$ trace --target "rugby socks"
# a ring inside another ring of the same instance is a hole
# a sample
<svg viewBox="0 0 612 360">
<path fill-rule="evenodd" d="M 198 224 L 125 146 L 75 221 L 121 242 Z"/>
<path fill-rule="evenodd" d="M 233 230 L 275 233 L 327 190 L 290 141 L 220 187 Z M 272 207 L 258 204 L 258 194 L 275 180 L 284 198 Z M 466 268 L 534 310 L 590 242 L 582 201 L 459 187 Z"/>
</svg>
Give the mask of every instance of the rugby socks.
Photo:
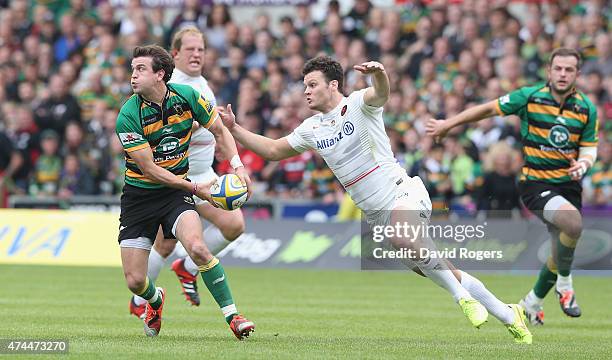
<svg viewBox="0 0 612 360">
<path fill-rule="evenodd" d="M 544 299 L 547 294 L 550 290 L 555 284 L 557 279 L 557 275 L 556 273 L 557 269 L 552 257 L 549 257 L 547 261 L 543 266 L 539 274 L 538 278 L 534 287 L 532 291 L 536 297 L 540 299 Z"/>
<path fill-rule="evenodd" d="M 159 276 L 159 274 L 165 263 L 166 259 L 161 256 L 153 247 L 150 251 L 148 262 L 148 268 L 147 273 L 148 277 L 154 281 L 156 281 Z"/>
<path fill-rule="evenodd" d="M 558 275 L 556 283 L 556 287 L 557 291 L 561 292 L 563 291 L 572 290 L 573 288 L 572 278 L 571 274 L 567 276 L 564 276 Z"/>
<path fill-rule="evenodd" d="M 146 300 L 150 304 L 153 309 L 157 310 L 161 306 L 162 302 L 162 298 L 159 293 L 155 286 L 154 282 L 147 277 L 146 279 L 144 288 L 140 291 L 135 293 L 140 297 Z"/>
<path fill-rule="evenodd" d="M 557 266 L 559 276 L 566 277 L 570 275 L 571 267 L 573 261 L 575 249 L 578 239 L 574 239 L 570 237 L 565 233 L 561 232 L 559 236 L 555 239 L 557 247 L 557 252 L 555 255 L 555 259 Z"/>
<path fill-rule="evenodd" d="M 473 298 L 469 293 L 459 282 L 448 267 L 438 259 L 430 258 L 422 259 L 415 262 L 424 275 L 441 287 L 447 290 L 453 297 L 456 303 L 461 299 L 472 300 Z"/>
<path fill-rule="evenodd" d="M 187 256 L 185 259 L 184 266 L 186 271 L 195 276 L 198 272 L 199 271 L 198 266 L 191 258 L 192 257 Z"/>
<path fill-rule="evenodd" d="M 485 286 L 480 280 L 461 270 L 461 285 L 478 301 L 486 308 L 489 313 L 490 313 L 504 324 L 514 324 L 514 311 L 509 306 L 498 299 Z"/>
<path fill-rule="evenodd" d="M 210 225 L 204 230 L 203 235 L 204 240 L 208 248 L 212 254 L 216 255 L 220 252 L 231 243 L 231 242 L 224 238 L 224 236 L 220 229 L 214 225 Z"/>
<path fill-rule="evenodd" d="M 543 306 L 544 300 L 544 299 L 537 296 L 533 289 L 526 295 L 526 296 L 524 300 L 527 304 L 531 306 L 538 305 L 539 307 Z"/>
<path fill-rule="evenodd" d="M 222 233 L 219 228 L 214 225 L 210 225 L 204 230 L 203 235 L 204 240 L 211 253 L 215 256 L 228 246 L 231 242 L 225 239 Z M 189 273 L 193 275 L 197 275 L 198 271 L 198 265 L 188 256 L 186 256 L 184 264 L 185 268 Z"/>
<path fill-rule="evenodd" d="M 153 283 L 156 281 L 159 275 L 160 271 L 165 263 L 165 259 L 154 249 L 156 248 L 151 248 L 148 261 L 148 279 L 151 279 Z M 147 302 L 147 299 L 137 295 L 134 298 L 134 303 L 139 306 Z"/>
<path fill-rule="evenodd" d="M 228 324 L 230 323 L 234 316 L 238 314 L 238 312 L 233 300 L 229 285 L 225 272 L 218 259 L 215 257 L 205 265 L 199 266 L 199 270 L 203 279 L 205 284 L 220 308 Z"/>
</svg>

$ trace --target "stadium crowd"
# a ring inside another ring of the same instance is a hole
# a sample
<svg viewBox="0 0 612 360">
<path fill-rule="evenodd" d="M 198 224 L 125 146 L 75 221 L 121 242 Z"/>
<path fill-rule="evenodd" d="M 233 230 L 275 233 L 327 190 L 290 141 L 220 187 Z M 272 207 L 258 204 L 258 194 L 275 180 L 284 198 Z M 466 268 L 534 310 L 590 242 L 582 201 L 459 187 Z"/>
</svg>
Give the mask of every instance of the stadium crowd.
<svg viewBox="0 0 612 360">
<path fill-rule="evenodd" d="M 226 5 L 200 6 L 198 0 L 186 0 L 175 18 L 167 19 L 163 9 L 144 9 L 137 0 L 128 1 L 125 10 L 131 16 L 121 18 L 107 1 L 63 0 L 36 2 L 17 0 L 0 2 L 0 193 L 66 197 L 76 194 L 119 194 L 123 179 L 123 150 L 113 130 L 119 108 L 131 93 L 129 64 L 132 50 L 137 45 L 156 43 L 168 48 L 172 34 L 183 26 L 196 24 L 208 37 L 204 73 L 220 104 L 231 103 L 242 126 L 274 138 L 285 136 L 311 113 L 304 103 L 301 69 L 306 60 L 323 52 L 337 58 L 346 70 L 345 93 L 367 86 L 367 79 L 350 68 L 369 59 L 382 61 L 391 80 L 391 97 L 385 108 L 384 118 L 396 157 L 412 176 L 419 175 L 425 180 L 435 206 L 471 209 L 509 209 L 519 207 L 516 185 L 521 166 L 518 117 L 496 117 L 455 131 L 442 145 L 425 136 L 424 123 L 429 118 L 447 118 L 474 104 L 501 96 L 518 87 L 546 80 L 545 66 L 549 53 L 557 46 L 579 48 L 585 57 L 578 85 L 598 107 L 600 136 L 598 161 L 584 182 L 586 205 L 609 206 L 612 202 L 612 121 L 612 37 L 612 10 L 605 1 L 522 2 L 482 0 L 411 2 L 392 8 L 376 8 L 367 0 L 356 0 L 350 12 L 343 14 L 337 1 L 329 1 L 324 19 L 314 19 L 308 6 L 296 6 L 295 15 L 282 17 L 276 25 L 263 11 L 250 23 L 237 23 Z M 272 164 L 243 149 L 240 156 L 258 185 L 256 190 L 275 196 L 320 198 L 329 203 L 341 199 L 341 188 L 321 159 L 309 153 Z M 219 173 L 228 172 L 227 161 L 216 164 Z"/>
</svg>

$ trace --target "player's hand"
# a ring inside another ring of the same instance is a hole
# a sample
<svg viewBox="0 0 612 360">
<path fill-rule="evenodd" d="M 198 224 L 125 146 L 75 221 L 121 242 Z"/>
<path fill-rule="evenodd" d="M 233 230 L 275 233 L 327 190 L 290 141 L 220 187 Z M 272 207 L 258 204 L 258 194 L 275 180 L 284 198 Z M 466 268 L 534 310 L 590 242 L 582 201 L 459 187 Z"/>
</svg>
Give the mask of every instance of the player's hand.
<svg viewBox="0 0 612 360">
<path fill-rule="evenodd" d="M 586 161 L 581 160 L 577 161 L 571 158 L 570 163 L 570 167 L 568 170 L 568 172 L 572 180 L 577 181 L 581 180 L 582 178 L 586 173 L 588 171 L 589 165 Z"/>
<path fill-rule="evenodd" d="M 447 128 L 447 124 L 445 120 L 438 120 L 433 118 L 426 121 L 425 127 L 427 135 L 433 137 L 436 142 L 438 142 L 445 137 L 450 129 Z"/>
<path fill-rule="evenodd" d="M 228 104 L 226 108 L 221 107 L 217 107 L 219 115 L 224 125 L 227 129 L 231 131 L 234 127 L 236 124 L 236 117 L 232 110 L 231 105 L 232 104 Z"/>
<path fill-rule="evenodd" d="M 366 62 L 359 65 L 355 65 L 354 64 L 353 69 L 358 71 L 364 74 L 370 74 L 378 72 L 383 72 L 385 71 L 384 67 L 381 63 L 374 61 L 368 61 L 370 62 Z"/>
<path fill-rule="evenodd" d="M 197 187 L 195 193 L 194 191 L 194 195 L 203 200 L 207 201 L 212 205 L 216 207 L 217 207 L 213 201 L 212 202 L 211 191 L 211 186 L 218 181 L 217 180 L 216 178 L 207 182 L 194 184 L 194 187 Z"/>
<path fill-rule="evenodd" d="M 247 199 L 251 197 L 252 191 L 252 182 L 249 176 L 247 171 L 244 166 L 238 166 L 234 171 L 240 180 L 242 184 L 242 185 L 247 187 L 248 195 Z"/>
</svg>

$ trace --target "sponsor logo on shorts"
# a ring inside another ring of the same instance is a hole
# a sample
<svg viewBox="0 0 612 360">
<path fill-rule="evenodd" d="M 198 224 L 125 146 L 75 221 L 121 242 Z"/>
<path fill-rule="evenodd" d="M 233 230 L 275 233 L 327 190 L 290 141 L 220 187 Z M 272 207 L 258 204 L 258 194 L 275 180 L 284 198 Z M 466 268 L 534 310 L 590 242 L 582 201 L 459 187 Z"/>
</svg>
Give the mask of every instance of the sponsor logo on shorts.
<svg viewBox="0 0 612 360">
<path fill-rule="evenodd" d="M 189 204 L 193 205 L 195 204 L 193 198 L 189 196 L 184 196 L 184 201 Z"/>
<path fill-rule="evenodd" d="M 546 196 L 550 195 L 551 191 L 549 190 L 543 192 L 539 195 L 543 198 L 548 197 Z"/>
</svg>

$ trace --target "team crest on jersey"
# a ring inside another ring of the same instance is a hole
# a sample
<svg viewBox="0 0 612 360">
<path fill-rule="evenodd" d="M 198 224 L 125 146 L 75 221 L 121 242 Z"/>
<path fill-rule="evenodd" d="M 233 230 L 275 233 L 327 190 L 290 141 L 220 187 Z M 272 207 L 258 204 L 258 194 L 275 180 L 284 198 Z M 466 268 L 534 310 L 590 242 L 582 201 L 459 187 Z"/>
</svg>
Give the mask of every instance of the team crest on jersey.
<svg viewBox="0 0 612 360">
<path fill-rule="evenodd" d="M 181 104 L 178 103 L 173 105 L 173 108 L 175 112 L 178 116 L 182 116 L 184 112 Z"/>
<path fill-rule="evenodd" d="M 557 148 L 562 148 L 566 146 L 569 142 L 570 135 L 569 130 L 565 127 L 561 125 L 554 125 L 550 130 L 548 136 L 548 140 L 550 144 Z"/>
<path fill-rule="evenodd" d="M 347 110 L 347 105 L 344 105 L 341 111 L 341 116 L 344 116 Z"/>
<path fill-rule="evenodd" d="M 354 131 L 354 126 L 350 121 L 346 121 L 343 125 L 343 131 L 346 136 L 351 135 Z"/>
</svg>

